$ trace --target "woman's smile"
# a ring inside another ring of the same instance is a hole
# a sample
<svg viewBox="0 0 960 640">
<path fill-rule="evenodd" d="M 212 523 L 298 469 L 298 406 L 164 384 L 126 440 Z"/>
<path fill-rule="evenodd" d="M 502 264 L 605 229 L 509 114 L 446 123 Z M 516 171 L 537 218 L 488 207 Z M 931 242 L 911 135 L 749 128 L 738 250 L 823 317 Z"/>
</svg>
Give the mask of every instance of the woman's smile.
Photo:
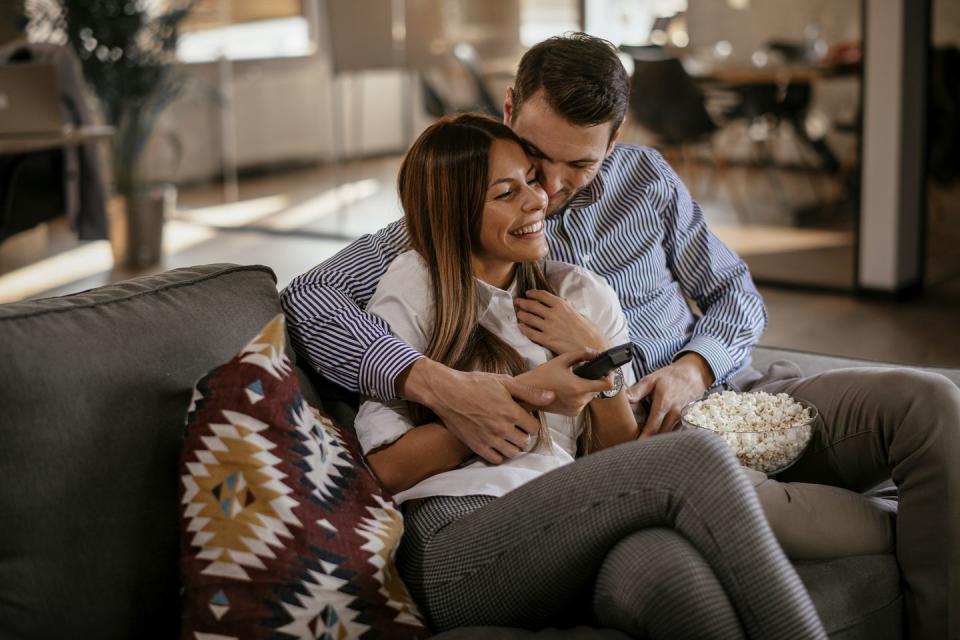
<svg viewBox="0 0 960 640">
<path fill-rule="evenodd" d="M 541 219 L 533 223 L 510 232 L 510 234 L 523 239 L 534 239 L 541 236 L 544 225 L 543 220 Z"/>
</svg>

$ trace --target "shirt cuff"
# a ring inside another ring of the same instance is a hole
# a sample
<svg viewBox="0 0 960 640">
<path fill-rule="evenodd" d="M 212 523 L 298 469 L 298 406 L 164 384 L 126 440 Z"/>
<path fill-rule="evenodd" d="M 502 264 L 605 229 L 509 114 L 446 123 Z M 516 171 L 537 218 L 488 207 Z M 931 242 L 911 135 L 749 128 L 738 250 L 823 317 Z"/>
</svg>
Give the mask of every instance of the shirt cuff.
<svg viewBox="0 0 960 640">
<path fill-rule="evenodd" d="M 361 394 L 385 401 L 397 399 L 396 382 L 398 377 L 417 360 L 425 356 L 391 334 L 386 334 L 377 339 L 368 347 L 361 360 L 358 375 L 358 386 Z"/>
<path fill-rule="evenodd" d="M 692 352 L 699 354 L 706 360 L 715 378 L 713 386 L 724 383 L 736 365 L 730 356 L 725 346 L 718 339 L 704 335 L 698 335 L 693 337 L 675 357 L 680 357 L 683 353 Z"/>
</svg>

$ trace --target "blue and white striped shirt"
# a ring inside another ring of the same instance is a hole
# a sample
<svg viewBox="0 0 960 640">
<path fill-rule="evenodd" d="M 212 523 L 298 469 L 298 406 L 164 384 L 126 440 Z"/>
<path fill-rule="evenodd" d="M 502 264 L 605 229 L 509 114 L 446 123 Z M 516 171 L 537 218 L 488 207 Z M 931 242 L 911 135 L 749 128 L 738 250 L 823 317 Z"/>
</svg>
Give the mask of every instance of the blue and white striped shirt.
<svg viewBox="0 0 960 640">
<path fill-rule="evenodd" d="M 604 277 L 618 294 L 637 353 L 633 363 L 637 379 L 672 362 L 682 353 L 695 352 L 705 357 L 719 385 L 749 364 L 751 351 L 767 323 L 766 309 L 745 264 L 707 229 L 702 210 L 660 154 L 649 147 L 617 144 L 593 181 L 574 197 L 567 208 L 548 217 L 544 223 L 552 259 L 579 265 Z M 294 349 L 327 378 L 351 390 L 383 400 L 394 399 L 396 378 L 422 355 L 392 335 L 384 321 L 363 311 L 390 263 L 410 246 L 402 219 L 373 234 L 363 236 L 331 258 L 293 280 L 280 295 Z M 703 316 L 694 315 L 686 299 L 694 301 Z"/>
</svg>

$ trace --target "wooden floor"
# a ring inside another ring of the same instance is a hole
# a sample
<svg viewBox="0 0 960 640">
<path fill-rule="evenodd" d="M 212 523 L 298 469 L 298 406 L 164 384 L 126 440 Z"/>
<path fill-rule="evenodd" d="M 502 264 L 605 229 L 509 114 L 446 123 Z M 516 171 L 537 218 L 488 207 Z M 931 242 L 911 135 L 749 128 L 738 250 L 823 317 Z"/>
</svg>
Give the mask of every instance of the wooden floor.
<svg viewBox="0 0 960 640">
<path fill-rule="evenodd" d="M 223 188 L 217 185 L 181 189 L 176 215 L 165 227 L 165 254 L 161 265 L 135 272 L 113 269 L 109 243 L 105 241 L 79 243 L 61 223 L 48 224 L 14 237 L 0 245 L 0 302 L 72 293 L 138 275 L 203 263 L 221 262 L 267 264 L 276 272 L 279 286 L 341 249 L 354 237 L 377 229 L 400 215 L 394 183 L 399 158 L 391 157 L 332 167 L 313 167 L 244 180 L 239 186 L 240 201 L 224 204 Z M 960 366 L 960 269 L 953 266 L 960 240 L 945 231 L 937 231 L 938 248 L 946 257 L 933 285 L 919 299 L 901 302 L 865 299 L 843 294 L 812 293 L 768 286 L 760 287 L 769 311 L 769 324 L 761 344 L 872 359 L 941 366 Z M 755 270 L 765 260 L 770 268 L 795 269 L 777 257 L 791 252 L 800 257 L 800 267 L 828 275 L 848 265 L 850 233 L 843 229 L 796 229 L 779 224 L 767 214 L 755 213 L 746 220 L 717 187 L 694 188 L 709 222 L 723 240 L 747 259 Z M 939 212 L 941 218 L 960 221 L 957 212 Z"/>
</svg>

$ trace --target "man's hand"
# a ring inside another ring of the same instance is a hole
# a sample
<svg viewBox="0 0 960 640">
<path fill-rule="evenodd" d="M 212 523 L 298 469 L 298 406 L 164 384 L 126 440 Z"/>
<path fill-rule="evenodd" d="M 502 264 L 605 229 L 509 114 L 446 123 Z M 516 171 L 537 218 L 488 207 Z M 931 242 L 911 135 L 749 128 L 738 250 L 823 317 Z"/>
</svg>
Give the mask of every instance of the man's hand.
<svg viewBox="0 0 960 640">
<path fill-rule="evenodd" d="M 526 292 L 526 298 L 516 298 L 514 302 L 520 331 L 533 342 L 548 349 L 555 354 L 559 354 L 587 348 L 602 352 L 611 346 L 604 335 L 588 320 L 565 300 L 548 292 L 534 289 Z"/>
<path fill-rule="evenodd" d="M 688 352 L 671 364 L 644 377 L 628 389 L 628 399 L 634 405 L 647 396 L 651 396 L 650 410 L 645 424 L 642 429 L 641 437 L 672 431 L 680 425 L 680 411 L 685 405 L 700 398 L 709 386 L 713 384 L 714 376 L 705 359 L 697 353 Z"/>
<path fill-rule="evenodd" d="M 428 407 L 435 413 L 447 429 L 474 452 L 492 464 L 498 464 L 523 452 L 540 428 L 539 421 L 516 401 L 520 401 L 531 407 L 543 407 L 554 401 L 555 393 L 531 386 L 510 376 L 490 373 L 457 371 L 422 357 L 405 371 L 398 381 L 397 389 L 400 396 Z"/>
<path fill-rule="evenodd" d="M 589 402 L 594 399 L 599 392 L 613 388 L 612 376 L 597 380 L 589 380 L 578 376 L 572 372 L 572 367 L 579 363 L 596 357 L 598 353 L 590 349 L 579 349 L 558 356 L 539 366 L 516 377 L 517 381 L 533 387 L 553 391 L 555 395 L 554 401 L 543 407 L 545 411 L 571 416 L 577 416 Z"/>
</svg>

